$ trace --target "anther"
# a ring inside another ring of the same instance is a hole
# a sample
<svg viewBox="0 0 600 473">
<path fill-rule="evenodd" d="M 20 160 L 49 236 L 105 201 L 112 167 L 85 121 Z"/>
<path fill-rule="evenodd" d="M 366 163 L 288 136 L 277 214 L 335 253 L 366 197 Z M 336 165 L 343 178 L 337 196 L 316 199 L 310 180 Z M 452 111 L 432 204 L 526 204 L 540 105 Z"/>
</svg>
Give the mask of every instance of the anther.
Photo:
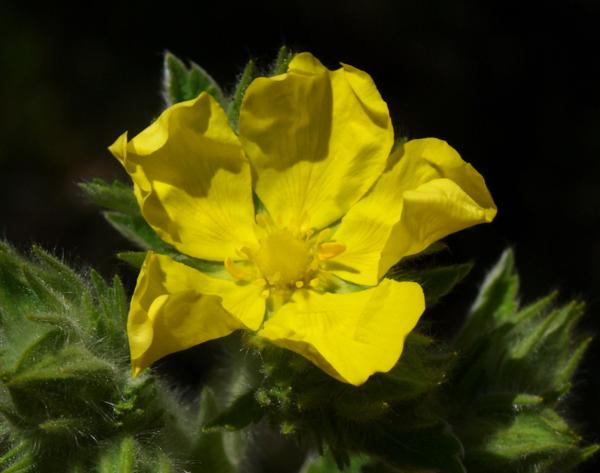
<svg viewBox="0 0 600 473">
<path fill-rule="evenodd" d="M 235 265 L 230 257 L 227 257 L 224 262 L 225 268 L 230 275 L 236 280 L 242 280 L 247 276 L 247 272 L 241 268 Z"/>
<path fill-rule="evenodd" d="M 267 281 L 263 278 L 258 278 L 253 281 L 252 284 L 259 287 L 263 287 L 267 285 Z"/>
<path fill-rule="evenodd" d="M 335 242 L 326 242 L 320 244 L 318 251 L 318 256 L 321 261 L 331 259 L 345 251 L 346 247 L 344 244 Z"/>
</svg>

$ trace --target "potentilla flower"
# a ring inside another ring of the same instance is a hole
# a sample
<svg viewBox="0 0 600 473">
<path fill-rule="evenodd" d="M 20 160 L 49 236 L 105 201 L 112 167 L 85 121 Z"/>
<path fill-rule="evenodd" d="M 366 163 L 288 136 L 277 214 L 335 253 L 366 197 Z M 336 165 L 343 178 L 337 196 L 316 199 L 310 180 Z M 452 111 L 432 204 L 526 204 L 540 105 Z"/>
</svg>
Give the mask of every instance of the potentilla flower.
<svg viewBox="0 0 600 473">
<path fill-rule="evenodd" d="M 274 344 L 298 353 L 340 381 L 360 386 L 375 372 L 388 372 L 400 358 L 406 336 L 412 331 L 425 308 L 423 291 L 417 283 L 384 278 L 387 271 L 404 257 L 418 253 L 443 236 L 494 218 L 497 210 L 481 175 L 443 141 L 431 138 L 408 141 L 393 151 L 394 135 L 388 109 L 369 75 L 347 64 L 331 72 L 309 53 L 296 54 L 285 74 L 255 79 L 247 90 L 241 107 L 238 136 L 231 128 L 226 115 L 216 100 L 206 93 L 168 108 L 155 122 L 129 142 L 125 133 L 109 148 L 131 176 L 142 215 L 159 236 L 182 253 L 203 260 L 223 262 L 223 272 L 201 272 L 164 255 L 148 252 L 132 297 L 128 326 L 133 375 L 166 355 L 242 329 L 250 331 Z"/>
</svg>

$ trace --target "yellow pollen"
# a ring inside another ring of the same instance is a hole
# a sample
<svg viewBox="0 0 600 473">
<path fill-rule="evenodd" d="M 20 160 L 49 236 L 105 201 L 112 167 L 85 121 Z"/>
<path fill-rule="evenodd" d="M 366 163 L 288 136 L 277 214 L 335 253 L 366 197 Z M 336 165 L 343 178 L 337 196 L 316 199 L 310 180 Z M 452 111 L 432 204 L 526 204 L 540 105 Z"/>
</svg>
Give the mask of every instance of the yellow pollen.
<svg viewBox="0 0 600 473">
<path fill-rule="evenodd" d="M 263 277 L 271 284 L 281 286 L 289 286 L 305 279 L 311 263 L 313 260 L 309 244 L 303 239 L 298 238 L 288 230 L 278 230 L 268 234 L 265 238 L 261 239 L 259 248 L 252 256 L 253 260 Z"/>
<path fill-rule="evenodd" d="M 327 260 L 332 258 L 344 252 L 346 248 L 344 244 L 335 242 L 327 242 L 319 244 L 319 250 L 318 254 L 320 260 Z"/>
</svg>

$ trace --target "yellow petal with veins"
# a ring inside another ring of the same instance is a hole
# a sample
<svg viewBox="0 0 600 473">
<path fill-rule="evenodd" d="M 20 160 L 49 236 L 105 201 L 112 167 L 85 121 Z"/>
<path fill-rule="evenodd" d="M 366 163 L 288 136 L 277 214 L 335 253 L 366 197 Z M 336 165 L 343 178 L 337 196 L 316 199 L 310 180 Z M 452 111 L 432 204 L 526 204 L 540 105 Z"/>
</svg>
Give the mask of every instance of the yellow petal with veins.
<svg viewBox="0 0 600 473">
<path fill-rule="evenodd" d="M 167 109 L 154 123 L 128 142 L 125 133 L 109 148 L 133 179 L 135 194 L 144 217 L 162 239 L 188 255 L 208 260 L 223 261 L 240 247 L 255 243 L 254 226 L 254 211 L 251 186 L 250 166 L 243 154 L 237 137 L 229 126 L 227 117 L 219 105 L 210 95 L 203 93 L 196 99 L 179 103 Z"/>
<path fill-rule="evenodd" d="M 393 141 L 393 131 L 387 107 L 368 74 L 348 65 L 331 72 L 309 53 L 295 55 L 286 74 L 268 78 L 258 78 L 247 88 L 240 114 L 240 140 L 256 172 L 255 191 L 279 227 L 303 231 L 322 228 L 339 219 L 369 188 L 382 172 Z"/>
<path fill-rule="evenodd" d="M 360 285 L 375 285 L 391 266 L 398 262 L 402 257 L 418 253 L 434 242 L 450 234 L 474 225 L 492 221 L 496 214 L 496 207 L 481 175 L 469 164 L 463 161 L 457 152 L 444 141 L 429 138 L 409 141 L 401 149 L 390 156 L 386 170 L 367 195 L 351 208 L 344 217 L 335 236 L 336 240 L 346 245 L 346 251 L 328 261 L 327 267 L 339 277 Z"/>
<path fill-rule="evenodd" d="M 363 384 L 373 373 L 389 371 L 398 360 L 403 349 L 405 337 L 415 326 L 425 307 L 423 291 L 416 282 L 399 282 L 385 279 L 376 287 L 357 292 L 345 294 L 318 293 L 310 290 L 298 290 L 290 302 L 282 306 L 274 316 L 266 321 L 258 335 L 281 347 L 291 350 L 305 357 L 330 375 L 341 381 L 355 385 Z"/>
<path fill-rule="evenodd" d="M 208 276 L 183 264 L 174 261 L 170 257 L 149 252 L 141 269 L 131 303 L 128 321 L 128 334 L 133 372 L 134 376 L 157 360 L 169 354 L 186 349 L 209 340 L 223 337 L 238 329 L 256 330 L 262 322 L 265 310 L 265 299 L 259 296 L 263 289 L 251 284 L 241 284 Z"/>
</svg>

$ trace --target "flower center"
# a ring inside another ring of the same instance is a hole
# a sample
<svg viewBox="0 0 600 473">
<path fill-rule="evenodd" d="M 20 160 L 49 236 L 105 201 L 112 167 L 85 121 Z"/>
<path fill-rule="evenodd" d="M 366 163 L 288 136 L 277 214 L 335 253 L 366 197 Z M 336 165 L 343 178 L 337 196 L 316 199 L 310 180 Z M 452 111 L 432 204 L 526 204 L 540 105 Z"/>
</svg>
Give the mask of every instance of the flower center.
<svg viewBox="0 0 600 473">
<path fill-rule="evenodd" d="M 240 248 L 235 263 L 232 258 L 225 258 L 225 268 L 234 280 L 254 284 L 264 289 L 262 295 L 270 301 L 271 309 L 286 302 L 296 289 L 305 288 L 325 292 L 335 287 L 334 277 L 323 266 L 324 262 L 345 251 L 345 245 L 331 240 L 332 230 L 326 229 L 316 234 L 311 231 L 298 233 L 286 228 L 277 227 L 266 213 L 256 215 L 257 229 L 260 236 L 257 246 Z"/>
<path fill-rule="evenodd" d="M 289 230 L 276 230 L 263 238 L 257 251 L 252 256 L 254 263 L 265 279 L 270 285 L 279 286 L 292 286 L 306 282 L 316 268 L 312 267 L 314 256 L 311 246 L 304 240 L 296 237 Z"/>
</svg>

